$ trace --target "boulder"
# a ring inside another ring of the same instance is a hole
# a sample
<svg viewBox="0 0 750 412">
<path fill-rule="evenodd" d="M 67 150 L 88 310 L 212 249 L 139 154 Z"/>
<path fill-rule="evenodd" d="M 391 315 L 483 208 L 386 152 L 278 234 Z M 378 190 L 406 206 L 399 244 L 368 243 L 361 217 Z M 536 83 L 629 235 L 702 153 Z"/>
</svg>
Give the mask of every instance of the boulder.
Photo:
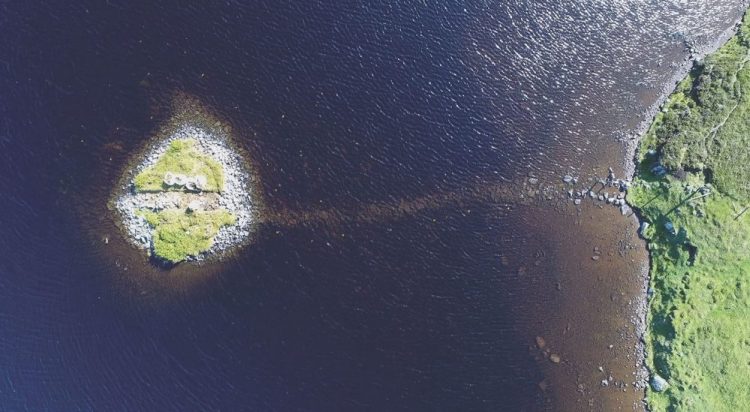
<svg viewBox="0 0 750 412">
<path fill-rule="evenodd" d="M 187 183 L 188 179 L 185 175 L 179 174 L 175 174 L 174 173 L 173 178 L 174 185 L 179 186 L 183 186 Z"/>
<path fill-rule="evenodd" d="M 640 226 L 639 233 L 642 237 L 645 237 L 645 233 L 649 226 L 650 226 L 649 223 L 644 221 L 645 222 L 642 222 Z"/>
<path fill-rule="evenodd" d="M 206 176 L 202 175 L 198 175 L 196 176 L 195 177 L 195 182 L 196 186 L 199 190 L 203 190 L 206 188 L 207 184 L 207 180 Z"/>
<path fill-rule="evenodd" d="M 664 229 L 669 233 L 673 235 L 677 233 L 676 232 L 674 225 L 671 221 L 669 221 L 664 224 Z"/>
<path fill-rule="evenodd" d="M 189 213 L 201 210 L 203 209 L 203 206 L 201 202 L 196 200 L 192 200 L 188 205 L 186 211 Z"/>
<path fill-rule="evenodd" d="M 174 179 L 174 174 L 170 172 L 166 172 L 164 176 L 163 182 L 168 186 L 171 186 L 175 184 Z"/>
<path fill-rule="evenodd" d="M 546 345 L 546 341 L 541 336 L 537 336 L 535 339 L 536 344 L 539 349 L 544 349 L 544 348 Z"/>
<path fill-rule="evenodd" d="M 669 386 L 669 383 L 663 378 L 657 374 L 653 374 L 652 378 L 651 379 L 651 386 L 654 391 L 658 392 L 662 392 L 666 390 Z"/>
<path fill-rule="evenodd" d="M 657 177 L 662 177 L 666 175 L 667 174 L 667 170 L 661 165 L 657 164 L 657 165 L 651 168 L 651 173 L 655 175 Z"/>
</svg>

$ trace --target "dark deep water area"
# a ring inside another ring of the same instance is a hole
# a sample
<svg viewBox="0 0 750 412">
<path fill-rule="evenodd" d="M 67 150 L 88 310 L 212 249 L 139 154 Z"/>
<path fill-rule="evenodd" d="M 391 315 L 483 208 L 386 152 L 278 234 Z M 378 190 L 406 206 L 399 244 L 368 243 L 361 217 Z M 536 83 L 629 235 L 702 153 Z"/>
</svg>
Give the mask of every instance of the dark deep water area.
<svg viewBox="0 0 750 412">
<path fill-rule="evenodd" d="M 707 49 L 743 12 L 742 1 L 626 1 L 474 2 L 211 2 L 201 7 L 180 2 L 0 2 L 0 410 L 431 410 L 642 410 L 643 390 L 632 386 L 637 371 L 635 309 L 642 302 L 645 249 L 634 236 L 635 218 L 592 204 L 489 202 L 483 192 L 534 176 L 557 182 L 563 174 L 602 176 L 610 165 L 621 176 L 628 162 L 625 142 L 673 77 L 685 70 L 686 42 Z M 221 264 L 181 265 L 170 272 L 153 267 L 123 241 L 106 204 L 126 164 L 169 116 L 175 95 L 189 95 L 230 124 L 239 144 L 251 155 L 267 220 L 260 222 L 252 244 Z M 537 335 L 563 360 L 557 365 L 535 347 Z M 416 198 L 422 207 L 406 209 L 393 206 Z M 590 260 L 593 247 L 603 250 L 601 262 Z M 614 376 L 611 386 L 598 385 L 608 375 Z"/>
</svg>

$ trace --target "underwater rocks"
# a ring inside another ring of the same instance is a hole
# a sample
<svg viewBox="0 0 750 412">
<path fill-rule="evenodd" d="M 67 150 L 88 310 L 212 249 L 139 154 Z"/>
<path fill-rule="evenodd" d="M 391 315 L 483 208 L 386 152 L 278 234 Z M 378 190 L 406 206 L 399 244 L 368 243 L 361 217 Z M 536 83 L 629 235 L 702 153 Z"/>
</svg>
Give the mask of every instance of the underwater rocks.
<svg viewBox="0 0 750 412">
<path fill-rule="evenodd" d="M 625 195 L 631 184 L 631 180 L 621 179 L 617 179 L 612 168 L 608 168 L 608 173 L 606 178 L 589 178 L 583 182 L 582 186 L 578 190 L 574 189 L 567 189 L 568 198 L 577 206 L 581 205 L 583 200 L 587 198 L 591 198 L 595 202 L 618 207 L 622 215 L 629 215 L 632 211 L 625 201 Z M 571 175 L 563 175 L 562 182 L 568 187 L 573 186 L 578 184 L 579 178 Z"/>
</svg>

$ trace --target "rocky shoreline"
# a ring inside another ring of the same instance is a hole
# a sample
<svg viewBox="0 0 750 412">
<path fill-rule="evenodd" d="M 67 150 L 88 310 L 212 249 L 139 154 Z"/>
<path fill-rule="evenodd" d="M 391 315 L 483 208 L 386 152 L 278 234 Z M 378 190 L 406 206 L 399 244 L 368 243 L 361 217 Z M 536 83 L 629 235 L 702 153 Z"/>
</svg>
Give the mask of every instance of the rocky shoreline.
<svg viewBox="0 0 750 412">
<path fill-rule="evenodd" d="M 739 28 L 743 14 L 740 14 L 734 24 L 719 35 L 715 40 L 701 45 L 684 38 L 683 43 L 688 54 L 677 66 L 672 75 L 659 91 L 659 96 L 651 106 L 644 111 L 638 125 L 623 142 L 625 149 L 625 161 L 623 166 L 624 174 L 632 179 L 636 173 L 636 156 L 640 141 L 643 136 L 648 130 L 657 114 L 661 111 L 668 98 L 673 92 L 676 86 L 690 71 L 696 62 L 701 60 L 706 56 L 714 52 L 736 34 Z M 744 11 L 750 6 L 750 0 L 745 0 L 738 8 Z"/>
<path fill-rule="evenodd" d="M 684 40 L 685 49 L 689 53 L 660 90 L 659 96 L 653 104 L 643 113 L 641 122 L 624 142 L 626 154 L 624 168 L 624 172 L 630 182 L 635 179 L 638 172 L 636 168 L 638 161 L 637 155 L 641 140 L 648 131 L 657 115 L 661 111 L 676 87 L 693 68 L 695 64 L 718 49 L 736 34 L 740 27 L 743 15 L 740 15 L 735 23 L 712 42 L 700 45 Z M 650 273 L 653 262 L 649 252 L 648 263 L 641 275 L 644 284 L 642 297 L 635 304 L 635 309 L 631 321 L 636 328 L 636 332 L 639 336 L 636 357 L 639 369 L 636 379 L 637 387 L 644 388 L 650 384 L 653 390 L 659 391 L 664 390 L 666 382 L 660 376 L 649 369 L 646 363 L 646 324 L 649 308 L 649 302 L 653 293 L 650 287 Z M 639 227 L 646 223 L 636 209 L 632 213 L 638 219 Z M 744 1 L 741 7 L 744 11 L 750 5 L 750 1 Z M 645 398 L 643 401 L 645 409 L 650 410 Z M 633 206 L 625 202 L 628 207 Z"/>
<path fill-rule="evenodd" d="M 168 137 L 164 138 L 147 150 L 142 162 L 128 172 L 114 203 L 119 214 L 128 239 L 134 246 L 147 251 L 153 256 L 153 228 L 137 212 L 144 209 L 155 211 L 177 208 L 183 208 L 197 204 L 203 210 L 225 209 L 236 216 L 236 223 L 221 228 L 214 238 L 213 244 L 210 249 L 196 256 L 191 256 L 186 260 L 195 261 L 202 261 L 212 257 L 220 256 L 235 247 L 246 243 L 257 220 L 256 216 L 257 206 L 252 195 L 251 175 L 239 153 L 231 147 L 226 133 L 221 129 L 199 125 L 183 124 L 168 133 Z M 134 182 L 134 178 L 138 173 L 154 165 L 166 151 L 172 141 L 181 139 L 193 139 L 196 143 L 196 149 L 219 162 L 223 168 L 224 176 L 224 185 L 221 192 L 177 193 L 136 193 Z"/>
</svg>

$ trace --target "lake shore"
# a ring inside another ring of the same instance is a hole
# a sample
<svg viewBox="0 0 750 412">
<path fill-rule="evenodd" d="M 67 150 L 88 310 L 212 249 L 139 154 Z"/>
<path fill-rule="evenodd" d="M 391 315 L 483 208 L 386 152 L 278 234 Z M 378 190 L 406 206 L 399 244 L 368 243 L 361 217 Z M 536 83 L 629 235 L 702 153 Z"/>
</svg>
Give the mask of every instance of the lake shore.
<svg viewBox="0 0 750 412">
<path fill-rule="evenodd" d="M 624 174 L 632 179 L 636 175 L 637 155 L 641 140 L 651 126 L 655 118 L 674 91 L 677 84 L 685 78 L 696 62 L 701 60 L 718 49 L 736 34 L 742 19 L 738 19 L 733 25 L 725 30 L 714 40 L 707 43 L 689 44 L 684 40 L 685 49 L 688 54 L 678 66 L 669 79 L 658 92 L 658 97 L 650 107 L 644 111 L 639 124 L 624 141 L 625 151 Z M 745 1 L 743 9 L 750 6 L 750 1 Z"/>
<path fill-rule="evenodd" d="M 738 250 L 746 250 L 748 228 L 737 205 L 748 198 L 742 186 L 747 174 L 745 129 L 741 119 L 747 104 L 741 99 L 750 84 L 744 73 L 749 51 L 746 42 L 750 28 L 746 19 L 717 41 L 721 46 L 688 59 L 689 72 L 650 113 L 648 123 L 642 124 L 640 146 L 634 165 L 639 168 L 627 200 L 638 212 L 641 223 L 639 233 L 647 240 L 650 258 L 649 307 L 646 336 L 646 363 L 651 373 L 648 403 L 651 410 L 668 410 L 686 408 L 705 410 L 734 405 L 736 409 L 747 402 L 742 372 L 726 366 L 746 363 L 745 349 L 734 347 L 734 342 L 746 340 L 750 333 L 744 325 L 750 301 L 744 294 L 749 262 Z M 715 84 L 734 85 L 727 89 Z"/>
</svg>

